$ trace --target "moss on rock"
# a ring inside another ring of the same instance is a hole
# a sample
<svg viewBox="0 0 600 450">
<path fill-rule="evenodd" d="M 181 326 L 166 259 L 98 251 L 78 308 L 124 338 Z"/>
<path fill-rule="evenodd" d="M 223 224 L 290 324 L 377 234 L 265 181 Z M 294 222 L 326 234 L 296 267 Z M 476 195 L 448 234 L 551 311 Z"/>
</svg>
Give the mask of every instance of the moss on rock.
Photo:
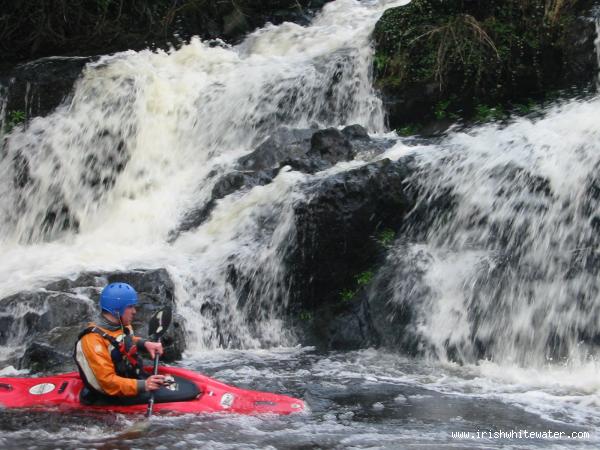
<svg viewBox="0 0 600 450">
<path fill-rule="evenodd" d="M 593 43 L 595 30 L 592 22 L 580 16 L 593 2 L 572 0 L 491 0 L 484 2 L 476 0 L 413 0 L 410 4 L 387 10 L 378 23 L 374 33 L 376 52 L 374 62 L 377 86 L 383 91 L 390 115 L 390 125 L 394 128 L 442 119 L 470 118 L 481 117 L 484 109 L 499 111 L 513 109 L 518 104 L 530 103 L 532 99 L 543 99 L 546 92 L 575 86 L 581 89 L 590 88 L 595 77 L 596 67 Z M 486 115 L 497 118 L 498 114 Z"/>
</svg>

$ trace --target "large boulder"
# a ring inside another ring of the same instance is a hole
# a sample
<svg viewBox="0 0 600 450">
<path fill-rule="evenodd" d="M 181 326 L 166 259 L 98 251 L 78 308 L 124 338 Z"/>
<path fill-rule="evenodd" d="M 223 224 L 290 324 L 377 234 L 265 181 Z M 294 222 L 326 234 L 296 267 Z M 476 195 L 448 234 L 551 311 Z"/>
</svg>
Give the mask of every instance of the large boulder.
<svg viewBox="0 0 600 450">
<path fill-rule="evenodd" d="M 165 269 L 155 270 L 136 270 L 125 272 L 99 273 L 84 273 L 73 279 L 58 280 L 37 291 L 29 292 L 22 292 L 0 300 L 0 321 L 3 325 L 0 335 L 0 345 L 25 346 L 24 354 L 16 357 L 17 367 L 40 371 L 59 371 L 73 368 L 72 353 L 78 335 L 88 322 L 98 316 L 97 302 L 101 289 L 108 283 L 121 281 L 131 284 L 139 294 L 138 310 L 133 325 L 137 335 L 146 336 L 149 317 L 158 310 L 166 306 L 173 308 L 175 313 L 174 285 Z M 165 349 L 163 360 L 170 361 L 180 358 L 185 346 L 184 319 L 176 313 L 171 326 L 163 338 Z"/>
<path fill-rule="evenodd" d="M 238 166 L 240 170 L 253 172 L 273 168 L 280 166 L 282 161 L 292 158 L 300 158 L 306 155 L 309 150 L 312 137 L 317 130 L 315 129 L 299 129 L 281 128 L 276 131 L 263 142 L 251 153 L 241 158 L 238 162 Z"/>
<path fill-rule="evenodd" d="M 376 51 L 375 62 L 376 85 L 381 89 L 390 124 L 394 128 L 414 129 L 436 122 L 447 124 L 463 119 L 486 120 L 503 117 L 506 111 L 527 113 L 532 107 L 557 95 L 559 90 L 568 90 L 567 95 L 580 94 L 595 90 L 598 70 L 594 44 L 596 33 L 594 22 L 590 17 L 593 1 L 561 2 L 508 0 L 478 1 L 448 0 L 413 0 L 407 5 L 388 9 L 377 24 L 374 33 Z"/>
<path fill-rule="evenodd" d="M 309 342 L 330 348 L 357 348 L 380 343 L 379 331 L 373 326 L 371 306 L 368 300 L 367 287 L 373 281 L 376 270 L 382 263 L 387 249 L 383 242 L 382 233 L 394 235 L 406 225 L 406 217 L 415 205 L 417 192 L 407 183 L 414 170 L 414 160 L 409 156 L 395 162 L 385 159 L 356 169 L 313 182 L 307 188 L 307 201 L 295 205 L 296 244 L 287 257 L 292 294 L 291 311 L 299 319 L 297 323 Z"/>
</svg>

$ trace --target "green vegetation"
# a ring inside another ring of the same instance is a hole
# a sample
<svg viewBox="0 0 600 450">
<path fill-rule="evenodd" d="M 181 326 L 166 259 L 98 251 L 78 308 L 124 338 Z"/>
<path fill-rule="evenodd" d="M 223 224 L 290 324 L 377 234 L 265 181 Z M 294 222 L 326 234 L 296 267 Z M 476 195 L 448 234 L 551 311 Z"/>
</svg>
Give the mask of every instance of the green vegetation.
<svg viewBox="0 0 600 450">
<path fill-rule="evenodd" d="M 179 38 L 186 40 L 196 35 L 206 38 L 224 37 L 234 38 L 265 22 L 275 12 L 282 20 L 300 11 L 311 2 L 304 0 L 278 0 L 274 2 L 258 2 L 251 0 L 96 0 L 89 1 L 71 0 L 4 1 L 0 15 L 0 61 L 14 61 L 52 55 L 107 53 L 113 51 L 144 48 L 154 45 L 164 47 L 170 42 L 177 45 Z"/>
<path fill-rule="evenodd" d="M 383 229 L 377 236 L 377 240 L 379 244 L 385 247 L 389 247 L 393 242 L 395 240 L 396 234 L 393 230 L 389 229 Z"/>
<path fill-rule="evenodd" d="M 452 100 L 448 99 L 439 102 L 435 105 L 434 110 L 434 115 L 436 119 L 440 120 L 448 118 L 453 119 L 458 119 L 459 117 L 455 112 L 449 112 L 450 105 Z"/>
<path fill-rule="evenodd" d="M 575 0 L 489 0 L 483 3 L 461 0 L 412 0 L 409 4 L 387 10 L 377 24 L 374 34 L 376 46 L 374 66 L 377 87 L 396 98 L 399 107 L 390 113 L 390 125 L 408 133 L 416 125 L 438 120 L 473 119 L 479 121 L 506 119 L 507 111 L 517 111 L 526 114 L 550 92 L 577 85 L 585 89 L 593 80 L 593 67 L 586 67 L 592 76 L 585 79 L 574 45 L 581 45 L 581 27 L 591 25 L 578 21 L 586 2 Z"/>
<path fill-rule="evenodd" d="M 530 99 L 525 103 L 516 103 L 514 106 L 515 111 L 519 114 L 522 115 L 526 115 L 534 111 L 538 106 L 538 104 L 534 101 Z"/>
<path fill-rule="evenodd" d="M 379 53 L 374 56 L 374 57 L 373 61 L 375 69 L 379 72 L 383 72 L 386 68 L 389 63 L 389 58 L 388 56 L 384 54 Z"/>
<path fill-rule="evenodd" d="M 495 107 L 491 107 L 487 105 L 476 105 L 475 109 L 474 120 L 478 122 L 485 122 L 506 119 L 507 115 L 501 105 L 496 105 Z"/>
<path fill-rule="evenodd" d="M 5 127 L 7 132 L 9 132 L 16 126 L 22 123 L 26 120 L 26 116 L 25 112 L 18 110 L 14 110 L 7 113 Z"/>
<path fill-rule="evenodd" d="M 355 297 L 356 293 L 356 291 L 349 289 L 345 289 L 340 292 L 340 300 L 343 302 L 350 302 Z"/>
<path fill-rule="evenodd" d="M 355 285 L 354 289 L 347 288 L 340 291 L 340 300 L 343 304 L 351 301 L 355 298 L 357 293 L 359 289 L 368 285 L 373 280 L 374 276 L 374 272 L 370 269 L 359 274 L 354 277 Z"/>
<path fill-rule="evenodd" d="M 413 124 L 409 124 L 404 126 L 397 129 L 396 128 L 396 133 L 400 136 L 412 136 L 418 133 L 420 128 L 418 125 Z"/>
<path fill-rule="evenodd" d="M 361 286 L 365 286 L 371 282 L 374 276 L 374 272 L 370 270 L 368 271 L 363 272 L 355 277 L 355 280 L 358 286 L 363 287 Z"/>
</svg>

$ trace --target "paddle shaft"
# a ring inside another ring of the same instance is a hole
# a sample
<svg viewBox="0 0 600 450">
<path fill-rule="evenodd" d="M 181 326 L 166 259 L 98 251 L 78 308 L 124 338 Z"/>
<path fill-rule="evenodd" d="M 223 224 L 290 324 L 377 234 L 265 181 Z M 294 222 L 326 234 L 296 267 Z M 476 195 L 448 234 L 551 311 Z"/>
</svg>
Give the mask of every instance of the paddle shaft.
<svg viewBox="0 0 600 450">
<path fill-rule="evenodd" d="M 148 330 L 153 342 L 160 342 L 163 335 L 171 323 L 172 315 L 172 311 L 170 307 L 166 307 L 155 313 L 151 318 L 149 323 Z M 146 416 L 149 417 L 152 415 L 153 407 L 155 400 L 155 396 L 154 391 L 151 391 L 147 409 Z M 157 350 L 155 353 L 154 360 L 153 375 L 157 375 L 158 373 L 159 354 Z"/>
<path fill-rule="evenodd" d="M 154 391 L 150 392 L 150 397 L 146 414 L 146 417 L 150 417 L 152 415 L 154 402 Z M 159 373 L 158 372 L 159 355 L 157 351 L 154 358 L 153 375 L 157 375 Z"/>
</svg>

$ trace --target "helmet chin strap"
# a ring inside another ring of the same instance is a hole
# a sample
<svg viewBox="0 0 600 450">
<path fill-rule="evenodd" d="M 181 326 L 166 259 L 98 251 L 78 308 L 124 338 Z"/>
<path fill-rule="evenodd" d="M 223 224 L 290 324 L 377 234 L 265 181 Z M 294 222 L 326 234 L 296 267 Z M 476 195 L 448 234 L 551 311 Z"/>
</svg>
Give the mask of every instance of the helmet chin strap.
<svg viewBox="0 0 600 450">
<path fill-rule="evenodd" d="M 121 327 L 121 330 L 123 334 L 125 334 L 124 327 L 124 326 L 121 319 L 121 315 L 119 311 L 115 311 L 117 315 L 118 316 L 116 316 L 118 320 Z"/>
</svg>

